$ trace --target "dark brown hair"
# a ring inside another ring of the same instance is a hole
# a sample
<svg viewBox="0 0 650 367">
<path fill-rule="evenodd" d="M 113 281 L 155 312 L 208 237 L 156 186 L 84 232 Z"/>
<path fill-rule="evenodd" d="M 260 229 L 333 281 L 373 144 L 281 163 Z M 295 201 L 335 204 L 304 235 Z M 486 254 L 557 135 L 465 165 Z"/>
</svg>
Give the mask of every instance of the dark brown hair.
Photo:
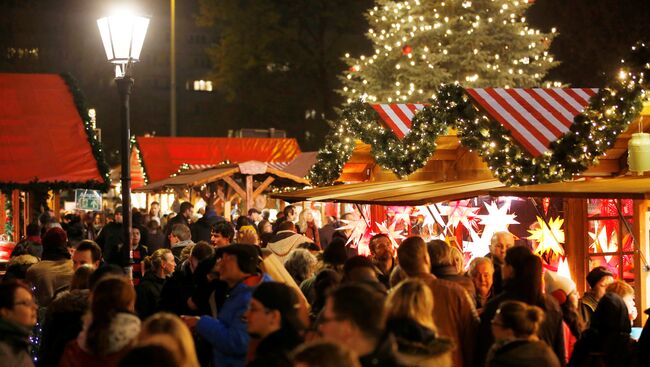
<svg viewBox="0 0 650 367">
<path fill-rule="evenodd" d="M 87 332 L 86 344 L 90 351 L 96 356 L 102 357 L 106 355 L 106 351 L 109 344 L 109 328 L 114 317 L 119 313 L 131 313 L 130 309 L 135 301 L 136 294 L 130 280 L 124 277 L 116 277 L 110 276 L 103 279 L 97 283 L 92 291 L 92 300 L 90 308 L 92 320 Z"/>
</svg>

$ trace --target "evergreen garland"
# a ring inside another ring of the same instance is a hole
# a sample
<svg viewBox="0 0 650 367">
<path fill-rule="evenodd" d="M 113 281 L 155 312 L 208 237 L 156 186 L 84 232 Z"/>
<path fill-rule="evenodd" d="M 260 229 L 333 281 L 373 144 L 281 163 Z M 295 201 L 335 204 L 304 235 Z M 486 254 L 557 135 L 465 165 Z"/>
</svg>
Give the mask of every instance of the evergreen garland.
<svg viewBox="0 0 650 367">
<path fill-rule="evenodd" d="M 105 158 L 102 146 L 96 135 L 91 122 L 91 119 L 88 113 L 88 109 L 86 105 L 85 98 L 75 79 L 69 73 L 64 73 L 60 75 L 68 87 L 73 96 L 74 102 L 80 117 L 83 122 L 88 141 L 91 147 L 95 160 L 97 163 L 99 172 L 105 182 L 99 183 L 92 188 L 97 188 L 105 192 L 110 188 L 110 168 Z M 81 185 L 77 185 L 77 187 L 81 187 Z"/>
<path fill-rule="evenodd" d="M 149 179 L 147 173 L 142 154 L 142 150 L 141 150 L 138 142 L 136 137 L 132 136 L 130 140 L 131 142 L 131 149 L 135 149 L 137 153 L 137 158 L 140 165 L 142 169 L 142 171 L 144 183 L 146 186 L 149 182 Z M 130 161 L 130 155 L 129 157 L 129 163 Z"/>
<path fill-rule="evenodd" d="M 5 199 L 6 197 L 4 208 L 6 221 L 4 224 L 4 233 L 9 241 L 12 241 L 14 236 L 13 217 L 12 198 L 11 191 L 4 191 L 0 192 L 5 195 Z"/>
<path fill-rule="evenodd" d="M 319 151 L 317 164 L 313 167 L 309 177 L 314 185 L 323 185 L 331 183 L 339 177 L 343 167 L 354 149 L 354 139 L 359 139 L 372 146 L 372 153 L 379 165 L 392 171 L 402 178 L 423 167 L 435 151 L 435 140 L 449 128 L 456 128 L 462 144 L 472 150 L 476 150 L 499 180 L 508 185 L 517 185 L 554 182 L 569 179 L 596 163 L 599 157 L 614 144 L 616 138 L 642 110 L 642 101 L 649 86 L 643 75 L 650 67 L 650 53 L 645 44 L 639 43 L 633 49 L 631 67 L 621 72 L 619 81 L 612 87 L 600 89 L 583 112 L 577 115 L 569 131 L 551 144 L 549 152 L 534 158 L 513 140 L 508 130 L 479 111 L 473 106 L 463 88 L 455 84 L 442 85 L 433 100 L 412 119 L 412 131 L 401 141 L 389 130 L 377 123 L 379 116 L 372 108 L 360 101 L 352 103 L 343 110 L 339 124 L 327 137 L 326 146 Z"/>
</svg>

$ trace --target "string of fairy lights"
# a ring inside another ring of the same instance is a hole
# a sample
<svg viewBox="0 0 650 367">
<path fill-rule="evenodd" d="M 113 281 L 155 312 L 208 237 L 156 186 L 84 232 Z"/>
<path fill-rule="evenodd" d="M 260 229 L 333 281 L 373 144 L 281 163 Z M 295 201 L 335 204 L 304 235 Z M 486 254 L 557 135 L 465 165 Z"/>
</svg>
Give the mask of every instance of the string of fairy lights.
<svg viewBox="0 0 650 367">
<path fill-rule="evenodd" d="M 555 28 L 549 34 L 529 27 L 523 14 L 530 5 L 527 1 L 491 0 L 457 1 L 410 0 L 400 1 L 378 0 L 376 6 L 366 13 L 370 26 L 366 36 L 373 42 L 374 55 L 356 57 L 344 54 L 348 69 L 342 77 L 343 87 L 340 93 L 347 98 L 348 103 L 361 99 L 371 102 L 395 103 L 402 102 L 419 102 L 433 97 L 441 83 L 461 83 L 467 87 L 528 87 L 539 86 L 547 70 L 557 64 L 547 49 L 555 35 Z M 556 82 L 547 82 L 546 87 L 561 85 Z"/>
<path fill-rule="evenodd" d="M 650 51 L 643 42 L 633 46 L 629 62 L 625 63 L 612 86 L 600 89 L 583 112 L 576 116 L 570 130 L 551 144 L 550 150 L 535 159 L 513 140 L 508 130 L 473 106 L 463 87 L 457 84 L 443 84 L 424 109 L 416 113 L 412 121 L 412 130 L 401 141 L 388 129 L 379 124 L 380 116 L 369 105 L 361 101 L 353 102 L 344 108 L 337 126 L 328 135 L 325 146 L 319 151 L 317 164 L 312 169 L 309 178 L 314 185 L 324 185 L 332 183 L 339 177 L 344 165 L 352 154 L 357 139 L 371 145 L 371 153 L 379 165 L 392 171 L 400 177 L 404 177 L 423 167 L 435 151 L 437 137 L 445 133 L 448 128 L 454 128 L 463 146 L 476 151 L 499 180 L 508 185 L 520 185 L 553 182 L 570 179 L 594 164 L 607 149 L 612 147 L 619 134 L 625 130 L 642 109 L 642 101 L 647 100 L 650 86 L 644 76 L 650 69 Z"/>
</svg>

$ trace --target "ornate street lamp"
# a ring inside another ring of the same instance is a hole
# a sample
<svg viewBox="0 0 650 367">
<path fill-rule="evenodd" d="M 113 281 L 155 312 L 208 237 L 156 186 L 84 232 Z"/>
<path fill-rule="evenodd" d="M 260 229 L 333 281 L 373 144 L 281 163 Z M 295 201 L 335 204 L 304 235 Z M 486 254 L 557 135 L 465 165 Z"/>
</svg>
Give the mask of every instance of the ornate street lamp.
<svg viewBox="0 0 650 367">
<path fill-rule="evenodd" d="M 98 19 L 97 22 L 108 61 L 115 65 L 115 79 L 120 97 L 120 115 L 122 127 L 121 144 L 121 187 L 123 218 L 123 245 L 122 258 L 124 267 L 130 267 L 130 233 L 132 225 L 130 191 L 131 182 L 130 171 L 130 117 L 129 106 L 130 96 L 134 81 L 131 75 L 133 63 L 138 62 L 143 45 L 150 18 L 124 13 L 114 15 Z"/>
</svg>

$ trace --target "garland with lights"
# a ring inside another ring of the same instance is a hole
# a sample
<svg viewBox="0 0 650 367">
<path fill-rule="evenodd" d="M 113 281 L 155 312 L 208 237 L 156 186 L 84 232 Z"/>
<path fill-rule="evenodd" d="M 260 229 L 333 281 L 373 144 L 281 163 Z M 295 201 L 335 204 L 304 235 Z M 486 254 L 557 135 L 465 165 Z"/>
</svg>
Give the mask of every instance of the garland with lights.
<svg viewBox="0 0 650 367">
<path fill-rule="evenodd" d="M 110 168 L 104 156 L 102 146 L 95 133 L 86 105 L 84 96 L 75 79 L 70 74 L 64 73 L 60 75 L 68 87 L 73 96 L 74 102 L 78 112 L 83 122 L 88 141 L 91 147 L 95 160 L 97 163 L 99 172 L 103 179 L 104 183 L 98 183 L 98 185 L 93 188 L 98 188 L 104 191 L 108 191 L 110 184 Z"/>
<path fill-rule="evenodd" d="M 13 207 L 11 191 L 5 192 L 0 192 L 5 195 L 5 204 L 3 209 L 5 212 L 5 216 L 6 220 L 4 224 L 4 234 L 6 235 L 7 239 L 12 240 L 14 235 L 13 216 L 13 211 L 12 205 Z"/>
<path fill-rule="evenodd" d="M 137 157 L 138 161 L 139 164 L 142 169 L 144 183 L 146 186 L 149 182 L 149 181 L 142 154 L 142 150 L 141 150 L 138 142 L 135 136 L 133 135 L 130 140 L 131 144 L 131 149 L 135 149 L 137 153 Z"/>
<path fill-rule="evenodd" d="M 569 131 L 551 144 L 550 151 L 541 156 L 534 158 L 514 141 L 507 129 L 475 108 L 461 86 L 454 84 L 442 85 L 431 103 L 414 116 L 410 133 L 401 141 L 389 130 L 377 123 L 379 114 L 363 102 L 354 102 L 344 108 L 338 126 L 328 135 L 327 145 L 319 151 L 317 163 L 308 176 L 314 185 L 330 184 L 339 177 L 343 166 L 350 156 L 354 148 L 354 139 L 359 139 L 372 146 L 372 153 L 379 165 L 392 171 L 402 178 L 423 167 L 435 151 L 437 137 L 451 127 L 457 129 L 460 142 L 471 150 L 476 150 L 499 180 L 508 185 L 518 185 L 554 182 L 571 178 L 596 163 L 599 156 L 612 146 L 616 138 L 642 110 L 642 101 L 649 86 L 643 75 L 650 67 L 650 52 L 643 43 L 633 47 L 632 64 L 628 71 L 623 70 L 619 76 L 619 82 L 611 88 L 603 88 L 592 98 L 587 108 L 575 117 Z"/>
</svg>

